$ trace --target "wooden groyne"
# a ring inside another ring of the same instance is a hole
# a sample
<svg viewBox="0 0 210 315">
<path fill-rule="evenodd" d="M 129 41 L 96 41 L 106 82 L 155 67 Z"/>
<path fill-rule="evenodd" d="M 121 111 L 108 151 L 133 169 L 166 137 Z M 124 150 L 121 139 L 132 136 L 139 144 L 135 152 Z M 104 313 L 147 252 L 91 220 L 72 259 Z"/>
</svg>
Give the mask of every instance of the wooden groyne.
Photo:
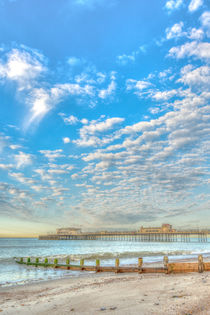
<svg viewBox="0 0 210 315">
<path fill-rule="evenodd" d="M 38 258 L 24 258 L 16 259 L 16 263 L 30 266 L 50 268 L 56 268 L 75 271 L 87 271 L 104 272 L 127 273 L 163 273 L 167 274 L 174 273 L 180 273 L 197 272 L 201 273 L 205 271 L 210 271 L 210 262 L 203 262 L 203 256 L 199 254 L 197 262 L 169 262 L 168 256 L 164 256 L 163 261 L 163 267 L 148 267 L 143 266 L 143 259 L 138 257 L 138 262 L 136 266 L 120 266 L 120 261 L 117 257 L 115 261 L 115 266 L 101 266 L 99 259 L 96 259 L 96 264 L 91 266 L 84 264 L 85 260 L 83 259 L 80 260 L 80 264 L 78 265 L 71 264 L 68 257 L 65 264 L 59 264 L 58 259 L 54 259 L 53 263 L 50 263 L 46 257 L 43 262 Z"/>
</svg>

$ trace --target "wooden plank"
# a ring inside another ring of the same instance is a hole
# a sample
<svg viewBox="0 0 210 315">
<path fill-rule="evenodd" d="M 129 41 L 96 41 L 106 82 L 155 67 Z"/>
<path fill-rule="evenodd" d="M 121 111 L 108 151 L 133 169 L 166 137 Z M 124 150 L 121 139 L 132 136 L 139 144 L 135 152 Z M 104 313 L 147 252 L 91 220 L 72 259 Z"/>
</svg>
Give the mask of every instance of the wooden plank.
<svg viewBox="0 0 210 315">
<path fill-rule="evenodd" d="M 167 267 L 168 269 L 168 273 L 177 273 L 198 272 L 198 263 L 169 263 Z"/>
<path fill-rule="evenodd" d="M 204 271 L 210 271 L 210 262 L 204 262 Z"/>
<path fill-rule="evenodd" d="M 136 266 L 128 267 L 130 266 L 120 266 L 118 260 L 115 266 L 101 266 L 99 263 L 94 266 L 85 266 L 83 261 L 80 262 L 80 265 L 61 264 L 57 264 L 57 260 L 54 261 L 54 263 L 49 263 L 47 259 L 45 259 L 45 262 L 41 262 L 37 259 L 33 263 L 29 257 L 26 262 L 22 259 L 15 261 L 19 264 L 24 264 L 28 266 L 42 267 L 47 268 L 55 268 L 69 270 L 78 271 L 82 271 L 82 270 L 86 271 L 107 272 L 132 273 L 130 272 L 143 273 L 182 273 L 195 272 L 199 272 L 199 263 L 188 262 L 182 263 L 179 262 L 175 263 L 165 263 L 165 267 L 142 267 L 142 261 Z M 203 262 L 203 271 L 210 271 L 210 262 Z"/>
</svg>

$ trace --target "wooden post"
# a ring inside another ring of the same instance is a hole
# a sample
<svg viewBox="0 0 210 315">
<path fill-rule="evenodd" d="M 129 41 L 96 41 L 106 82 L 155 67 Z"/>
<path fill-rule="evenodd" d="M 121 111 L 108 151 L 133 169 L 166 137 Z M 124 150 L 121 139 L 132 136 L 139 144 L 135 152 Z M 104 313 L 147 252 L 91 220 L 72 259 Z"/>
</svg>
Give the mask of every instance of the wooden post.
<svg viewBox="0 0 210 315">
<path fill-rule="evenodd" d="M 142 269 L 143 259 L 142 258 L 138 258 L 138 273 L 142 273 Z"/>
<path fill-rule="evenodd" d="M 100 260 L 98 259 L 96 259 L 96 272 L 99 272 L 100 270 Z"/>
<path fill-rule="evenodd" d="M 54 260 L 54 268 L 57 268 L 58 260 L 56 257 Z"/>
<path fill-rule="evenodd" d="M 80 263 L 81 270 L 83 270 L 84 266 L 84 259 L 82 259 L 81 258 Z"/>
<path fill-rule="evenodd" d="M 39 258 L 36 258 L 35 261 L 35 265 L 36 263 L 35 267 L 37 267 L 39 262 Z"/>
<path fill-rule="evenodd" d="M 166 273 L 171 274 L 169 273 L 173 273 L 173 267 L 174 269 L 173 264 L 168 264 L 167 271 Z"/>
<path fill-rule="evenodd" d="M 204 269 L 203 257 L 204 256 L 200 255 L 198 257 L 198 272 L 201 273 L 205 270 Z"/>
<path fill-rule="evenodd" d="M 164 264 L 164 268 L 166 269 L 166 273 L 169 273 L 168 266 L 168 261 L 169 263 L 168 256 L 164 256 L 163 260 Z"/>
<path fill-rule="evenodd" d="M 115 262 L 115 266 L 116 270 L 115 268 L 115 273 L 118 273 L 119 271 L 119 267 L 120 263 L 119 258 L 116 258 Z"/>
</svg>

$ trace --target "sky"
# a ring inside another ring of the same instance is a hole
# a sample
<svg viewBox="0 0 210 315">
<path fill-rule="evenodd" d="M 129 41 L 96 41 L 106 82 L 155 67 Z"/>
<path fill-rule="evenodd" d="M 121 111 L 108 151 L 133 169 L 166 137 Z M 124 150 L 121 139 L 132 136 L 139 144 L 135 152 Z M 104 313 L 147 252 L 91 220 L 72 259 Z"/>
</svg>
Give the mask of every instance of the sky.
<svg viewBox="0 0 210 315">
<path fill-rule="evenodd" d="M 147 1 L 131 0 L 0 0 L 0 236 L 32 236 L 53 231 L 57 228 L 69 226 L 82 228 L 83 231 L 108 230 L 136 230 L 143 226 L 158 226 L 165 222 L 181 228 L 210 228 L 209 175 L 210 137 L 210 41 L 210 4 L 208 0 L 151 0 Z"/>
</svg>

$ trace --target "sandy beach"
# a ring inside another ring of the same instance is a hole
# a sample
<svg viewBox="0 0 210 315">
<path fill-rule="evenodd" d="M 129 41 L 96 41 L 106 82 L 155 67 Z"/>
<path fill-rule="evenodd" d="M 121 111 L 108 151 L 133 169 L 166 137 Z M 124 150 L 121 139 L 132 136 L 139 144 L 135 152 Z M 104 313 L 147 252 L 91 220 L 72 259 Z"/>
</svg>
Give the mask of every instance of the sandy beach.
<svg viewBox="0 0 210 315">
<path fill-rule="evenodd" d="M 157 315 L 160 314 L 171 315 L 210 314 L 210 273 L 205 273 L 200 274 L 196 273 L 170 275 L 160 274 L 111 274 L 107 273 L 89 274 L 85 273 L 79 277 L 41 282 L 32 284 L 1 288 L 0 291 L 0 311 L 3 314 L 60 314 L 135 314 L 148 315 L 153 314 Z"/>
</svg>

